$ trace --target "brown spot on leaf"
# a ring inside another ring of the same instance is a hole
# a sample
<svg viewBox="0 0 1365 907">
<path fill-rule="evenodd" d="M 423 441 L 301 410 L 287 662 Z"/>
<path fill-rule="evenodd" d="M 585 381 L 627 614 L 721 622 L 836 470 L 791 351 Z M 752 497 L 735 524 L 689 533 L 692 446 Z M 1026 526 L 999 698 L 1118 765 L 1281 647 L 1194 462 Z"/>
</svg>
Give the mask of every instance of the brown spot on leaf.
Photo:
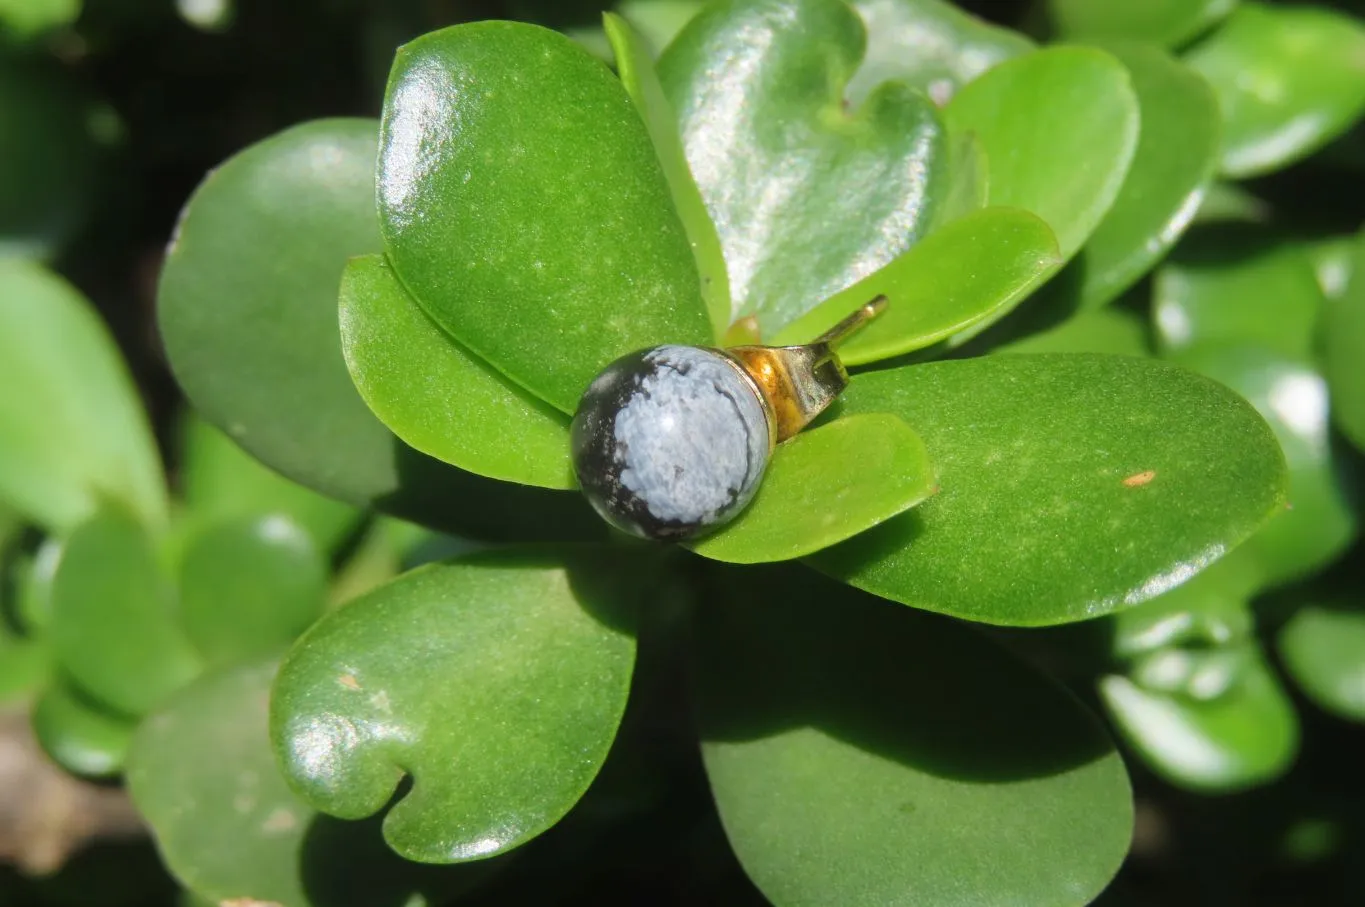
<svg viewBox="0 0 1365 907">
<path fill-rule="evenodd" d="M 262 824 L 261 829 L 264 833 L 270 834 L 290 832 L 298 825 L 298 819 L 291 810 L 284 808 L 276 808 L 266 819 Z"/>
<path fill-rule="evenodd" d="M 1150 483 L 1155 477 L 1157 473 L 1153 470 L 1147 470 L 1131 475 L 1121 481 L 1123 485 L 1130 488 L 1140 487 Z"/>
<path fill-rule="evenodd" d="M 338 683 L 347 689 L 359 691 L 362 688 L 356 678 L 350 674 L 345 674 L 338 677 Z"/>
</svg>

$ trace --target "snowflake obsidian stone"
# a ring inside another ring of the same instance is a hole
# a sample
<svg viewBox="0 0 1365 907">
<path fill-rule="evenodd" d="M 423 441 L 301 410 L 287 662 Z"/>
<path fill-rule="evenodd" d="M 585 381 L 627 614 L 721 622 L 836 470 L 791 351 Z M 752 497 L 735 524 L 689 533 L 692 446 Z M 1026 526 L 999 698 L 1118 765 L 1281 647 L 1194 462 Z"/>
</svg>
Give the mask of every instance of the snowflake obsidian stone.
<svg viewBox="0 0 1365 907">
<path fill-rule="evenodd" d="M 774 442 L 769 415 L 755 383 L 736 362 L 711 349 L 667 345 L 630 354 L 609 365 L 586 390 L 573 421 L 571 439 L 573 460 L 579 483 L 592 506 L 607 521 L 625 532 L 652 539 L 685 539 L 718 527 L 745 508 L 758 488 Z"/>
</svg>

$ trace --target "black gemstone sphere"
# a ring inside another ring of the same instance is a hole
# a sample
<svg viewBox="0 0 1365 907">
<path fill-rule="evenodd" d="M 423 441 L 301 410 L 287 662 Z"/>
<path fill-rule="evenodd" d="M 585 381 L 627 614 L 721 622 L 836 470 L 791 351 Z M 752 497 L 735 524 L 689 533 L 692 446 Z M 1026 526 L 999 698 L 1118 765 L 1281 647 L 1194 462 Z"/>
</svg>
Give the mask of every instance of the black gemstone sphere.
<svg viewBox="0 0 1365 907">
<path fill-rule="evenodd" d="M 735 516 L 750 502 L 760 483 L 771 448 L 767 412 L 755 388 L 735 363 L 715 351 L 686 346 L 662 346 L 627 355 L 610 364 L 591 384 L 581 399 L 571 430 L 572 458 L 579 483 L 596 512 L 617 528 L 640 537 L 658 539 L 685 539 L 716 528 Z"/>
</svg>

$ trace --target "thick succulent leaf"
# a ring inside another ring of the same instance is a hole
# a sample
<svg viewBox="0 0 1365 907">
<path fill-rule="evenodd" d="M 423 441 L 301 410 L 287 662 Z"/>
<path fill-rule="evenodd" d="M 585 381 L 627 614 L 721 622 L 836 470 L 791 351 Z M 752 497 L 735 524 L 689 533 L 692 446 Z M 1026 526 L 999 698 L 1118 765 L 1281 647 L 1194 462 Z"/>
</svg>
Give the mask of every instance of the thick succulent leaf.
<svg viewBox="0 0 1365 907">
<path fill-rule="evenodd" d="M 1320 336 L 1324 370 L 1331 391 L 1333 416 L 1337 425 L 1356 447 L 1365 450 L 1365 368 L 1360 367 L 1365 360 L 1365 239 L 1357 238 L 1350 278 L 1346 287 L 1339 297 L 1329 299 L 1323 312 Z"/>
<path fill-rule="evenodd" d="M 179 564 L 179 620 L 186 634 L 207 663 L 217 665 L 234 663 L 280 652 L 320 616 L 327 596 L 327 562 L 308 533 L 285 515 L 273 514 L 229 518 L 202 525 L 186 540 Z"/>
<path fill-rule="evenodd" d="M 401 439 L 415 449 L 464 470 L 495 479 L 559 489 L 575 487 L 569 453 L 568 417 L 512 382 L 464 348 L 425 314 L 406 290 L 382 255 L 353 258 L 343 274 L 340 297 L 340 318 L 343 350 L 353 381 L 372 411 Z"/>
<path fill-rule="evenodd" d="M 1287 507 L 1233 554 L 1253 565 L 1262 586 L 1278 585 L 1306 576 L 1337 559 L 1356 537 L 1357 519 L 1342 471 L 1345 463 L 1334 456 L 1329 420 L 1329 397 L 1325 381 L 1310 361 L 1277 353 L 1255 345 L 1194 348 L 1178 357 L 1179 362 L 1229 386 L 1249 401 L 1267 421 L 1283 448 L 1289 469 L 1289 492 Z"/>
<path fill-rule="evenodd" d="M 403 861 L 385 847 L 374 823 L 343 823 L 317 815 L 292 794 L 276 766 L 268 735 L 269 687 L 275 672 L 275 663 L 250 663 L 204 676 L 179 693 L 141 723 L 128 754 L 127 783 L 134 802 L 150 824 L 166 866 L 189 889 L 216 904 L 273 904 L 279 907 L 344 907 L 361 904 L 389 907 L 428 903 L 417 894 L 449 896 L 484 874 L 481 867 L 435 869 Z"/>
<path fill-rule="evenodd" d="M 1219 98 L 1225 123 L 1221 169 L 1226 175 L 1241 178 L 1277 169 L 1312 152 L 1346 130 L 1365 109 L 1365 27 L 1348 14 L 1311 6 L 1291 7 L 1249 2 L 1241 4 L 1221 27 L 1185 54 L 1187 62 L 1211 82 Z"/>
<path fill-rule="evenodd" d="M 923 440 L 901 420 L 888 414 L 870 414 L 837 420 L 800 434 L 776 448 L 756 498 L 734 523 L 688 547 L 708 558 L 735 563 L 757 563 L 799 558 L 843 541 L 905 511 L 926 499 L 934 491 L 935 477 Z"/>
<path fill-rule="evenodd" d="M 255 456 L 291 479 L 354 504 L 375 506 L 419 521 L 479 537 L 559 538 L 590 530 L 597 518 L 578 500 L 488 480 L 441 464 L 401 443 L 370 411 L 356 390 L 342 358 L 336 296 L 347 258 L 380 248 L 374 205 L 375 122 L 367 120 L 328 120 L 302 124 L 249 148 L 213 171 L 187 205 L 163 273 L 159 293 L 159 322 L 178 381 L 200 412 Z M 277 266 L 287 253 L 289 267 Z"/>
<path fill-rule="evenodd" d="M 1058 270 L 1062 261 L 1053 232 L 1039 217 L 1019 209 L 991 207 L 979 210 L 941 227 L 881 269 L 825 301 L 775 334 L 771 342 L 778 345 L 810 342 L 877 295 L 886 295 L 890 304 L 882 314 L 840 346 L 839 353 L 845 365 L 859 365 L 921 349 L 987 319 L 997 319 Z"/>
<path fill-rule="evenodd" d="M 984 21 L 943 0 L 851 0 L 866 26 L 867 46 L 863 61 L 844 92 L 855 103 L 859 103 L 885 81 L 903 81 L 922 92 L 942 107 L 959 88 L 999 62 L 1033 51 L 1035 45 L 1025 36 Z"/>
<path fill-rule="evenodd" d="M 154 526 L 166 518 L 167 501 L 159 457 L 137 391 L 110 334 L 91 305 L 69 284 L 38 264 L 18 259 L 0 259 L 0 386 L 7 390 L 0 394 L 0 499 L 52 532 L 69 530 L 94 511 L 101 496 L 120 500 L 141 519 Z"/>
<path fill-rule="evenodd" d="M 704 4 L 703 0 L 622 0 L 615 5 L 615 12 L 637 30 L 644 41 L 644 48 L 652 58 L 657 58 L 679 32 L 697 13 Z"/>
<path fill-rule="evenodd" d="M 70 67 L 56 61 L 54 53 L 28 54 L 7 51 L 0 62 L 0 158 L 6 163 L 0 174 L 0 257 L 19 256 L 50 258 L 82 223 L 93 197 L 99 154 L 91 126 L 93 105 L 71 78 Z M 30 9 L 30 2 L 4 4 Z"/>
<path fill-rule="evenodd" d="M 1365 610 L 1354 604 L 1340 603 L 1321 604 L 1313 603 L 1301 607 L 1281 630 L 1278 639 L 1278 648 L 1288 673 L 1309 698 L 1322 709 L 1349 720 L 1365 722 Z"/>
<path fill-rule="evenodd" d="M 701 292 L 711 323 L 714 338 L 720 339 L 729 327 L 733 316 L 727 271 L 718 235 L 687 162 L 675 114 L 665 95 L 645 40 L 620 16 L 607 14 L 604 21 L 605 30 L 613 49 L 618 75 L 645 123 L 666 177 L 673 202 L 691 245 L 701 281 Z M 695 14 L 697 4 L 688 4 Z"/>
<path fill-rule="evenodd" d="M 362 515 L 355 508 L 290 481 L 252 457 L 217 427 L 187 412 L 181 426 L 181 453 L 178 473 L 181 497 L 193 519 L 204 521 L 246 516 L 283 515 L 302 526 L 325 552 L 332 552 L 356 530 Z"/>
<path fill-rule="evenodd" d="M 122 770 L 135 725 L 132 719 L 110 712 L 89 700 L 58 679 L 41 694 L 33 705 L 32 722 L 35 737 L 51 759 L 67 771 L 83 776 L 99 778 L 116 776 Z"/>
<path fill-rule="evenodd" d="M 633 565 L 605 550 L 585 549 L 573 552 L 530 554 L 503 551 L 419 568 L 329 614 L 298 642 L 282 667 L 272 699 L 272 737 L 294 789 L 315 808 L 346 819 L 374 814 L 390 802 L 404 773 L 412 774 L 413 787 L 390 808 L 384 822 L 385 839 L 403 857 L 442 864 L 483 858 L 518 846 L 557 822 L 581 796 L 603 762 L 623 712 L 633 664 L 632 607 L 648 602 L 647 564 L 637 557 Z"/>
<path fill-rule="evenodd" d="M 648 132 L 622 86 L 602 64 L 564 36 L 536 26 L 504 21 L 455 26 L 422 36 L 399 50 L 390 75 L 382 120 L 378 179 L 381 226 L 392 266 L 424 310 L 469 349 L 516 382 L 565 412 L 572 412 L 586 386 L 607 363 L 630 351 L 662 343 L 699 344 L 711 338 L 695 263 Z"/>
<path fill-rule="evenodd" d="M 1098 49 L 1058 46 L 1003 62 L 963 88 L 944 109 L 947 124 L 954 134 L 975 133 L 982 142 L 989 165 L 989 204 L 1029 209 L 1048 223 L 1056 234 L 1064 260 L 1074 255 L 1097 227 L 1120 191 L 1137 147 L 1140 124 L 1139 102 L 1126 69 L 1112 56 Z"/>
<path fill-rule="evenodd" d="M 844 90 L 862 55 L 866 38 L 862 24 L 851 8 L 837 0 L 731 0 L 709 6 L 683 30 L 659 61 L 659 77 L 678 117 L 687 159 L 716 227 L 725 254 L 736 315 L 756 317 L 766 338 L 823 300 L 886 265 L 925 233 L 946 176 L 947 144 L 937 111 L 926 98 L 899 82 L 880 86 L 855 112 L 845 108 Z"/>
<path fill-rule="evenodd" d="M 1221 131 L 1217 101 L 1205 79 L 1154 46 L 1129 43 L 1104 46 L 1127 68 L 1140 106 L 1141 126 L 1136 152 L 1116 199 L 1080 252 L 1073 267 L 1080 269 L 1077 303 L 1084 308 L 1098 307 L 1116 298 L 1162 258 L 1190 224 L 1213 177 L 1219 158 Z"/>
<path fill-rule="evenodd" d="M 1200 791 L 1225 793 L 1269 782 L 1288 769 L 1298 749 L 1298 724 L 1293 707 L 1270 667 L 1252 643 L 1247 643 L 1237 684 L 1216 698 L 1202 702 L 1181 695 L 1146 689 L 1124 675 L 1108 675 L 1100 680 L 1100 692 L 1121 734 L 1156 773 L 1175 785 Z M 1185 656 L 1197 662 L 1189 668 L 1196 675 L 1203 666 L 1219 672 L 1224 667 L 1206 653 Z"/>
<path fill-rule="evenodd" d="M 1203 230 L 1189 237 L 1156 272 L 1153 295 L 1153 312 L 1158 350 L 1168 355 L 1199 345 L 1256 343 L 1287 356 L 1305 357 L 1312 352 L 1314 332 L 1324 299 L 1310 260 L 1301 245 L 1280 241 L 1253 228 L 1230 224 L 1222 228 Z"/>
<path fill-rule="evenodd" d="M 850 589 L 797 573 L 769 571 L 725 577 L 726 594 L 702 609 L 696 634 L 700 649 L 696 670 L 703 756 L 722 822 L 740 863 L 767 897 L 776 904 L 1082 905 L 1106 885 L 1126 854 L 1132 825 L 1131 797 L 1122 762 L 1094 718 L 1062 688 L 1015 660 L 971 629 L 931 615 L 895 608 Z"/>
<path fill-rule="evenodd" d="M 851 584 L 908 605 L 995 624 L 1046 625 L 1090 618 L 1142 602 L 1183 581 L 1248 537 L 1286 500 L 1284 457 L 1271 430 L 1247 402 L 1214 381 L 1166 364 L 1121 355 L 1009 355 L 927 364 L 859 375 L 843 397 L 845 413 L 894 412 L 922 435 L 938 473 L 939 492 L 922 505 L 849 542 L 813 556 L 814 566 Z"/>
<path fill-rule="evenodd" d="M 77 688 L 96 701 L 130 716 L 141 715 L 192 678 L 201 668 L 200 658 L 174 620 L 175 596 L 152 540 L 144 528 L 118 508 L 105 507 L 74 530 L 64 545 L 53 581 L 50 636 L 59 665 Z"/>
<path fill-rule="evenodd" d="M 1298 727 L 1294 709 L 1261 654 L 1247 600 L 1254 578 L 1231 558 L 1148 603 L 1117 616 L 1113 622 L 1113 653 L 1128 669 L 1099 679 L 1101 697 L 1122 735 L 1152 769 L 1173 784 L 1200 791 L 1225 792 L 1265 783 L 1287 769 L 1297 749 Z"/>
<path fill-rule="evenodd" d="M 1238 0 L 1144 0 L 1134 3 L 1115 2 L 1111 0 L 1048 0 L 1049 17 L 1059 36 L 1065 39 L 1094 40 L 1118 39 L 1145 42 L 1166 47 L 1177 46 L 1196 36 L 1228 15 L 1237 6 Z"/>
<path fill-rule="evenodd" d="M 1151 355 L 1148 324 L 1146 319 L 1126 309 L 1113 306 L 1079 313 L 1053 328 L 1039 332 L 1000 347 L 996 352 L 1007 353 L 1098 353 L 1144 357 Z"/>
</svg>

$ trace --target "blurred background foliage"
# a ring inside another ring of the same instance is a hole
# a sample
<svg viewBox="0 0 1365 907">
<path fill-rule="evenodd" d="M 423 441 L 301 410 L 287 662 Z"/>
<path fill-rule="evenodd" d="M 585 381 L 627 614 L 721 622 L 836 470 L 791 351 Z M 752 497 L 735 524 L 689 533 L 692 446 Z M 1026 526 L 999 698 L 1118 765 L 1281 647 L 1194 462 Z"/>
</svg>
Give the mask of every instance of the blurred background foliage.
<svg viewBox="0 0 1365 907">
<path fill-rule="evenodd" d="M 458 542 L 394 522 L 364 524 L 356 512 L 273 482 L 208 428 L 186 416 L 156 335 L 153 310 L 161 258 L 184 201 L 210 170 L 242 148 L 308 118 L 378 114 L 394 47 L 442 25 L 487 18 L 519 18 L 566 30 L 605 56 L 598 4 L 593 2 L 413 0 L 166 0 L 0 0 L 0 255 L 50 264 L 73 288 L 8 263 L 0 280 L 34 280 L 56 295 L 78 293 L 91 300 L 118 344 L 172 481 L 176 545 L 215 532 L 215 553 L 269 541 L 281 555 L 311 563 L 309 584 L 262 593 L 298 603 L 279 626 L 257 627 L 235 642 L 191 620 L 164 647 L 185 647 L 184 667 L 163 684 L 175 689 L 209 663 L 270 654 L 260 639 L 289 639 L 324 609 L 408 565 L 451 550 Z M 1280 437 L 1296 472 L 1324 485 L 1309 514 L 1153 604 L 1109 620 L 1046 631 L 999 631 L 999 637 L 1070 681 L 1126 741 L 1138 810 L 1133 850 L 1103 905 L 1345 905 L 1365 902 L 1365 634 L 1365 580 L 1355 528 L 1364 425 L 1344 421 L 1355 446 L 1320 424 L 1305 429 L 1284 418 Z M 1019 341 L 1021 349 L 1100 349 L 1170 358 L 1234 386 L 1276 422 L 1267 374 L 1321 384 L 1313 358 L 1324 325 L 1327 345 L 1357 328 L 1333 305 L 1358 290 L 1365 194 L 1365 128 L 1355 124 L 1360 105 L 1309 79 L 1307 96 L 1324 99 L 1332 140 L 1267 164 L 1252 151 L 1226 157 L 1193 227 L 1168 259 L 1111 307 Z M 43 532 L 0 514 L 7 607 L 0 692 L 11 707 L 0 729 L 0 768 L 10 782 L 0 798 L 0 904 L 87 905 L 198 904 L 168 877 L 116 787 L 102 781 L 73 786 L 35 766 L 27 707 L 36 687 L 32 721 L 44 750 L 73 773 L 98 780 L 120 773 L 134 722 L 163 692 L 132 689 L 116 702 L 91 703 L 78 678 L 51 674 L 42 648 L 24 645 L 46 634 Z M 638 676 L 621 735 L 632 740 L 567 819 L 515 857 L 536 871 L 510 873 L 460 903 L 764 903 L 725 845 L 668 664 Z M 1174 47 L 1217 82 L 1223 35 L 1205 33 L 1234 4 L 1227 2 L 1133 4 L 1150 14 L 1124 18 L 1119 4 L 1066 0 L 1046 4 L 977 0 L 959 7 L 1034 38 L 1143 39 Z M 661 46 L 695 5 L 677 2 L 620 6 L 649 40 Z M 148 553 L 146 582 L 176 585 L 186 601 L 229 576 L 202 579 L 187 556 L 178 577 L 157 577 L 157 557 Z M 1168 731 L 1175 725 L 1224 750 L 1211 761 L 1191 761 Z M 1239 324 L 1204 316 L 1228 296 L 1265 302 Z M 256 524 L 283 506 L 307 533 L 291 540 Z M 1238 20 L 1253 58 L 1282 35 Z M 71 811 L 25 820 L 22 801 L 45 798 Z M 114 632 L 148 641 L 132 613 Z M 998 330 L 1032 333 L 1041 325 L 1015 318 Z M 1365 4 L 1342 0 L 1327 5 L 1361 17 Z M 1220 696 L 1235 685 L 1242 699 L 1234 708 Z M 67 826 L 98 825 L 97 840 Z M 66 822 L 54 838 L 34 830 Z M 124 533 L 115 513 L 107 532 Z"/>
</svg>

